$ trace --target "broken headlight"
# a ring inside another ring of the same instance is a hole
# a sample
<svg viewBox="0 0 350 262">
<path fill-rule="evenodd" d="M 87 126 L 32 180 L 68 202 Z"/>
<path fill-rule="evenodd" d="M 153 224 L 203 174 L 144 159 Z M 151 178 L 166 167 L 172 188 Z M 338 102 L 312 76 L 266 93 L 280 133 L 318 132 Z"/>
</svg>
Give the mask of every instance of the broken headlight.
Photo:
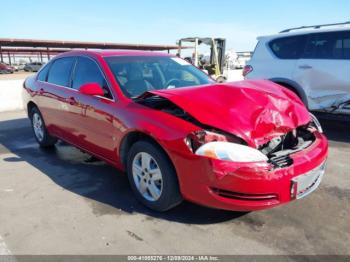
<svg viewBox="0 0 350 262">
<path fill-rule="evenodd" d="M 230 161 L 243 162 L 268 161 L 267 157 L 259 151 L 253 148 L 246 146 L 244 141 L 236 136 L 218 131 L 213 131 L 203 130 L 190 134 L 185 140 L 186 144 L 192 152 L 198 155 L 210 157 L 216 159 Z"/>
<path fill-rule="evenodd" d="M 201 130 L 192 133 L 185 138 L 185 143 L 192 152 L 195 152 L 198 148 L 207 143 L 212 142 L 232 142 L 240 144 L 245 144 L 245 142 L 241 139 L 237 137 L 230 134 L 219 132 L 221 131 L 215 131 Z"/>
<path fill-rule="evenodd" d="M 268 157 L 258 150 L 244 145 L 234 143 L 226 142 L 211 142 L 206 144 L 205 144 L 196 150 L 195 154 L 212 158 L 222 160 L 237 162 L 248 162 L 267 161 Z"/>
<path fill-rule="evenodd" d="M 316 117 L 316 116 L 311 113 L 310 112 L 311 119 L 312 117 L 311 125 L 317 129 L 320 133 L 323 133 L 323 130 L 319 121 Z"/>
</svg>

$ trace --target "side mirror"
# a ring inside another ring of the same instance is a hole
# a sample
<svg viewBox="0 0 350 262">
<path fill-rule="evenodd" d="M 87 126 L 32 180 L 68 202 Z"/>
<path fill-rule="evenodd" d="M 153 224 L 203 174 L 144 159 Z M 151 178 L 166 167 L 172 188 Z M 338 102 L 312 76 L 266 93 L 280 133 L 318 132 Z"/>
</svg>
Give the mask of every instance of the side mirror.
<svg viewBox="0 0 350 262">
<path fill-rule="evenodd" d="M 80 92 L 83 94 L 93 96 L 103 96 L 104 94 L 104 92 L 102 88 L 99 84 L 95 83 L 85 83 L 87 84 L 83 84 L 79 89 L 79 93 Z"/>
</svg>

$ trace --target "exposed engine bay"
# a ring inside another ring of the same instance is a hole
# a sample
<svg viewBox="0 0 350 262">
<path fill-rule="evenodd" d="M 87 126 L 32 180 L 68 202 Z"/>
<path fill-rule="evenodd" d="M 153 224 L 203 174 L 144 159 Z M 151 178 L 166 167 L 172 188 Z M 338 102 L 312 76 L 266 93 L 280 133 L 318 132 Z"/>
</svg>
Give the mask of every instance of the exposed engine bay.
<svg viewBox="0 0 350 262">
<path fill-rule="evenodd" d="M 204 126 L 184 110 L 179 107 L 167 99 L 162 97 L 153 95 L 154 96 L 150 96 L 143 98 L 138 98 L 134 99 L 134 101 L 145 106 L 158 110 L 168 113 L 182 119 L 201 127 Z"/>
<path fill-rule="evenodd" d="M 302 126 L 295 129 L 282 136 L 274 138 L 269 142 L 257 148 L 268 157 L 270 162 L 276 167 L 285 167 L 293 164 L 293 160 L 289 156 L 289 155 L 302 150 L 310 146 L 314 141 L 315 137 L 311 130 L 314 127 L 310 126 Z"/>
<path fill-rule="evenodd" d="M 206 143 L 219 141 L 235 143 L 246 145 L 248 144 L 242 139 L 234 135 L 218 129 L 205 125 L 201 123 L 184 110 L 169 100 L 160 96 L 154 95 L 134 99 L 134 101 L 138 103 L 156 110 L 159 110 L 177 117 L 189 122 L 204 129 L 201 131 L 195 132 L 187 137 L 185 142 L 192 152 L 194 152 L 201 146 Z M 310 146 L 315 141 L 315 137 L 313 131 L 318 128 L 311 122 L 309 125 L 301 126 L 291 131 L 284 135 L 274 138 L 265 144 L 261 145 L 257 149 L 267 156 L 269 162 L 276 168 L 281 168 L 289 166 L 293 164 L 292 158 L 290 158 L 290 154 L 300 151 Z"/>
</svg>

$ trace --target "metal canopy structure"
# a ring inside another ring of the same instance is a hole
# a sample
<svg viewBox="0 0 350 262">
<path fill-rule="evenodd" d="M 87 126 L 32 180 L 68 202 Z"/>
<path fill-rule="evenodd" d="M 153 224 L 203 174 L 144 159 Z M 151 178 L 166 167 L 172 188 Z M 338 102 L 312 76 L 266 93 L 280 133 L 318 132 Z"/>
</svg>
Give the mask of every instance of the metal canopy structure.
<svg viewBox="0 0 350 262">
<path fill-rule="evenodd" d="M 10 65 L 14 55 L 37 55 L 42 62 L 43 55 L 47 55 L 48 60 L 52 55 L 56 55 L 60 53 L 69 51 L 73 49 L 121 49 L 136 50 L 159 51 L 167 51 L 179 49 L 177 45 L 156 45 L 138 44 L 116 43 L 94 42 L 65 41 L 57 40 L 45 40 L 23 39 L 16 39 L 0 38 L 0 60 L 2 63 L 6 54 Z"/>
</svg>

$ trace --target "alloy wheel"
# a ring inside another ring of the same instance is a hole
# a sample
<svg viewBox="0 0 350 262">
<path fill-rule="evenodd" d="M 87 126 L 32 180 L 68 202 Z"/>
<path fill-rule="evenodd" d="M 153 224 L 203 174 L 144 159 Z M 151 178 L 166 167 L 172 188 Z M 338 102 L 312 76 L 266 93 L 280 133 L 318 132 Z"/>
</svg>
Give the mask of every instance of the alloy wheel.
<svg viewBox="0 0 350 262">
<path fill-rule="evenodd" d="M 43 122 L 40 115 L 38 113 L 34 113 L 32 118 L 32 122 L 34 131 L 36 137 L 40 142 L 43 141 L 44 137 L 44 129 Z"/>
<path fill-rule="evenodd" d="M 143 197 L 149 201 L 157 201 L 160 197 L 162 193 L 163 185 L 163 180 L 162 173 L 158 164 L 154 158 L 149 154 L 145 152 L 139 152 L 134 158 L 132 164 L 132 173 L 136 188 L 140 193 Z"/>
</svg>

